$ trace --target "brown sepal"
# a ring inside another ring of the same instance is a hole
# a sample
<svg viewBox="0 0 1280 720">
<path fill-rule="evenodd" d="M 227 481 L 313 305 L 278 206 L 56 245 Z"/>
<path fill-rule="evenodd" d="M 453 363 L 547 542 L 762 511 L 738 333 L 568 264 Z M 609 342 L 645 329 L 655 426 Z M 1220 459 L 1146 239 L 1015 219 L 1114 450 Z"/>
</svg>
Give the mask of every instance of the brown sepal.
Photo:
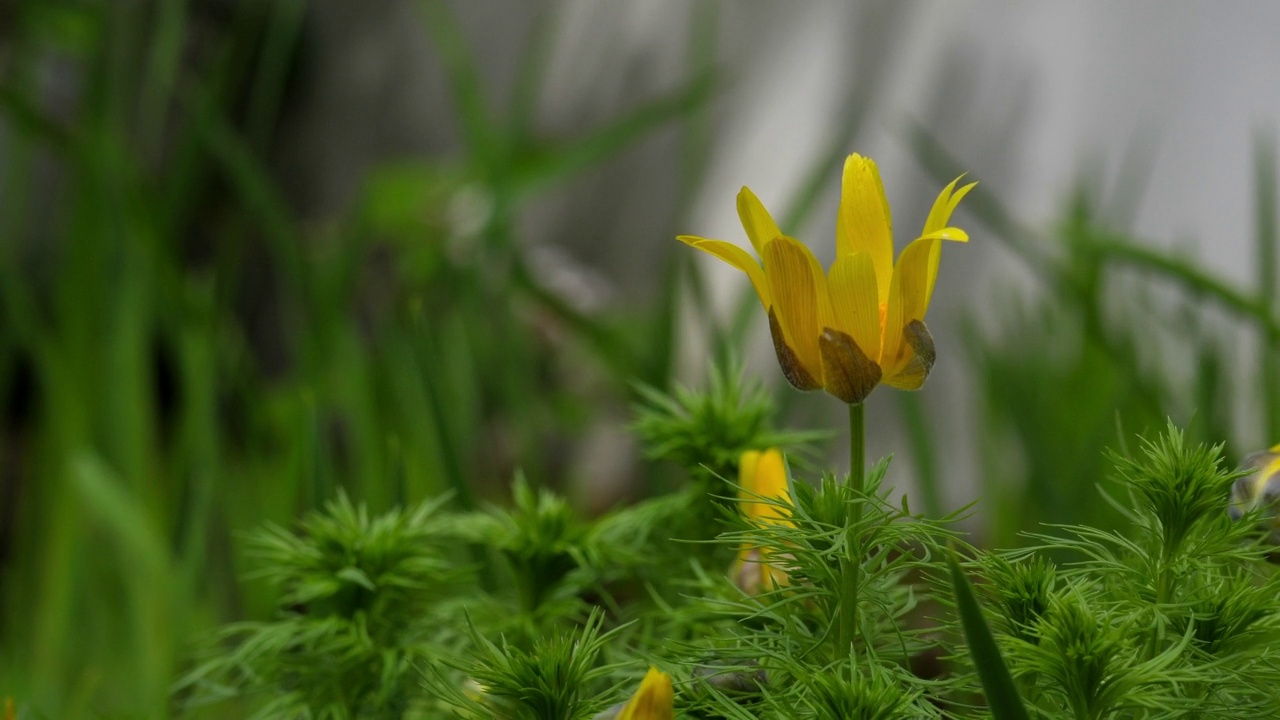
<svg viewBox="0 0 1280 720">
<path fill-rule="evenodd" d="M 882 378 L 882 369 L 863 352 L 849 334 L 827 327 L 818 340 L 827 392 L 849 404 L 862 403 L 880 382 Z"/>
<path fill-rule="evenodd" d="M 903 329 L 903 337 L 914 352 L 913 357 L 899 375 L 918 377 L 921 386 L 929 374 L 936 360 L 936 350 L 932 337 L 924 323 L 917 319 L 908 323 Z"/>
</svg>

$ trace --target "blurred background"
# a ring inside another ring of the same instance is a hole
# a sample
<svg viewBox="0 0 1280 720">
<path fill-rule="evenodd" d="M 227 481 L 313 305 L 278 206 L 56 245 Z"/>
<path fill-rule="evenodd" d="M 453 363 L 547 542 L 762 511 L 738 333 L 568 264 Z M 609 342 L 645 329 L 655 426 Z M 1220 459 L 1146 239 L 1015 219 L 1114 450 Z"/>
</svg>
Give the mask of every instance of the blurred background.
<svg viewBox="0 0 1280 720">
<path fill-rule="evenodd" d="M 592 513 L 681 482 L 676 466 L 645 460 L 630 425 L 637 386 L 701 385 L 734 356 L 777 391 L 783 427 L 843 430 L 843 406 L 784 386 L 772 355 L 765 321 L 745 279 L 673 240 L 681 232 L 744 242 L 732 198 L 749 184 L 788 231 L 831 260 L 841 161 L 855 150 L 878 160 L 896 220 L 898 248 L 913 238 L 938 190 L 962 171 L 981 183 L 955 218 L 974 241 L 947 247 L 930 321 L 940 361 L 923 393 L 875 392 L 870 402 L 869 456 L 895 455 L 890 481 L 934 517 L 976 500 L 970 525 L 980 545 L 1012 545 L 1039 522 L 1116 523 L 1117 513 L 1097 498 L 1110 466 L 1103 453 L 1172 418 L 1199 439 L 1225 443 L 1231 461 L 1280 440 L 1275 173 L 1280 7 L 1265 4 L 945 2 L 795 3 L 650 0 L 632 3 L 387 0 L 367 3 L 9 0 L 0 4 L 0 695 L 13 694 L 51 717 L 166 717 L 195 643 L 219 623 L 269 614 L 267 590 L 237 581 L 245 571 L 236 535 L 267 521 L 285 523 L 343 490 L 375 510 L 449 491 L 460 508 L 503 498 L 516 468 Z M 823 449 L 840 468 L 842 442 Z"/>
</svg>

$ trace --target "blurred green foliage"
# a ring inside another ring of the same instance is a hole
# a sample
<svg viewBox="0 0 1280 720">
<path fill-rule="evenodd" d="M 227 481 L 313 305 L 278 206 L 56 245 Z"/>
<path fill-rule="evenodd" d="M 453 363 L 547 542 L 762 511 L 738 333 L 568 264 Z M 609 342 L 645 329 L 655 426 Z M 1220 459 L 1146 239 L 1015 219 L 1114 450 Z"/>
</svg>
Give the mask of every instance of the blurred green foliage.
<svg viewBox="0 0 1280 720">
<path fill-rule="evenodd" d="M 599 397 L 576 394 L 571 381 L 588 371 L 624 407 L 633 380 L 665 385 L 671 362 L 671 316 L 587 316 L 543 285 L 516 239 L 512 217 L 545 189 L 609 159 L 654 130 L 687 120 L 707 105 L 711 77 L 696 63 L 683 86 L 638 104 L 580 138 L 539 137 L 531 116 L 548 28 L 543 22 L 505 117 L 485 107 L 471 55 L 446 3 L 421 2 L 423 24 L 450 79 L 465 148 L 460 160 L 404 159 L 371 170 L 349 215 L 305 223 L 287 200 L 270 161 L 291 76 L 297 73 L 307 5 L 296 0 L 267 3 L 117 3 L 28 0 L 4 7 L 0 121 L 5 158 L 0 220 L 0 390 L 5 398 L 3 479 L 0 488 L 0 693 L 11 692 L 52 717 L 170 714 L 170 691 L 197 638 L 222 619 L 269 616 L 275 590 L 235 582 L 245 569 L 231 533 L 269 521 L 282 523 L 345 492 L 382 510 L 449 491 L 456 506 L 470 509 L 519 465 L 537 485 L 560 480 L 565 444 L 590 424 Z M 567 376 L 558 358 L 574 355 L 576 377 Z M 466 224 L 450 212 L 471 207 Z"/>
</svg>

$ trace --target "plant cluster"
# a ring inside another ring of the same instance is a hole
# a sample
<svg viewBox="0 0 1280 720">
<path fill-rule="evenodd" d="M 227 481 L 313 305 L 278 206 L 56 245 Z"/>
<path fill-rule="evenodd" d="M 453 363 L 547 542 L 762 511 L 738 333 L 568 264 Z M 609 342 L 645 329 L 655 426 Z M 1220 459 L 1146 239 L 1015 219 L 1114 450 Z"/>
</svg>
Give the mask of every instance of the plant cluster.
<svg viewBox="0 0 1280 720">
<path fill-rule="evenodd" d="M 974 619 L 955 593 L 970 584 L 947 573 L 953 546 L 965 547 L 950 518 L 923 518 L 888 489 L 888 460 L 873 465 L 860 483 L 828 473 L 808 481 L 779 466 L 781 481 L 760 453 L 738 482 L 716 477 L 734 512 L 721 512 L 713 541 L 672 535 L 715 501 L 705 493 L 674 492 L 589 520 L 560 497 L 516 478 L 511 505 L 469 512 L 449 509 L 442 500 L 376 517 L 342 497 L 289 531 L 269 526 L 246 539 L 260 578 L 278 589 L 276 619 L 230 626 L 215 640 L 213 657 L 187 679 L 180 697 L 199 703 L 239 701 L 261 718 L 507 718 L 521 720 L 647 717 L 633 698 L 646 668 L 671 679 L 673 718 L 1006 718 L 988 695 L 987 674 L 993 666 L 1012 677 L 1013 702 L 1032 718 L 1274 717 L 1280 709 L 1273 689 L 1280 680 L 1280 578 L 1268 560 L 1262 507 L 1233 518 L 1227 511 L 1235 474 L 1223 468 L 1220 448 L 1191 444 L 1172 426 L 1131 455 L 1113 453 L 1116 493 L 1106 497 L 1127 520 L 1119 531 L 1080 526 L 1048 526 L 1032 547 L 1000 551 L 964 550 L 994 652 L 983 651 L 971 633 Z M 743 565 L 768 564 L 777 581 L 742 583 Z M 689 415 L 691 435 L 708 416 Z"/>
</svg>

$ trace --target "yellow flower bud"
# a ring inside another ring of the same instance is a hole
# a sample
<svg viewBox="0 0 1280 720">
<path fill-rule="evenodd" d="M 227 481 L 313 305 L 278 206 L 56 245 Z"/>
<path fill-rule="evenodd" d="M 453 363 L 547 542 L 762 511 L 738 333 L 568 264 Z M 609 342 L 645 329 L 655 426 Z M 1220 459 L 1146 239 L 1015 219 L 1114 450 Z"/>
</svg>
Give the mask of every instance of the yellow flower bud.
<svg viewBox="0 0 1280 720">
<path fill-rule="evenodd" d="M 670 676 L 654 667 L 650 667 L 638 690 L 622 708 L 617 716 L 617 720 L 674 720 L 673 697 L 673 688 Z"/>
<path fill-rule="evenodd" d="M 753 450 L 744 452 L 739 459 L 740 506 L 748 521 L 758 526 L 769 524 L 792 525 L 786 509 L 791 503 L 785 462 L 781 452 L 774 447 L 762 452 Z M 789 581 L 787 573 L 775 566 L 765 549 L 743 545 L 729 573 L 733 582 L 746 593 L 753 595 L 787 585 Z"/>
</svg>

